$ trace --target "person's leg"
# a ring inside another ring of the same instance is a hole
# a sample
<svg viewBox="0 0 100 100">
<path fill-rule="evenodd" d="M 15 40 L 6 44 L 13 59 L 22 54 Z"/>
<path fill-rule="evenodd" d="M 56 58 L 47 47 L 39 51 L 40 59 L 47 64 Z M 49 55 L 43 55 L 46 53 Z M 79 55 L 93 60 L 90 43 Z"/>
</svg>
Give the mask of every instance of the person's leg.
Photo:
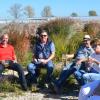
<svg viewBox="0 0 100 100">
<path fill-rule="evenodd" d="M 81 87 L 83 88 L 80 89 L 79 96 L 78 100 L 88 100 L 90 97 L 90 95 L 91 97 L 94 90 L 98 85 L 100 82 L 100 81 L 94 81 L 92 82 L 91 82 Z"/>
<path fill-rule="evenodd" d="M 24 74 L 24 72 L 21 66 L 17 63 L 13 63 L 9 66 L 9 70 L 10 69 L 14 70 L 18 72 L 19 80 L 23 90 L 27 90 L 27 85 L 26 80 Z"/>
<path fill-rule="evenodd" d="M 67 70 L 63 70 L 60 75 L 59 79 L 56 81 L 56 85 L 59 87 L 60 87 L 65 83 L 66 79 L 76 71 L 76 68 L 73 67 Z"/>
<path fill-rule="evenodd" d="M 27 80 L 27 82 L 29 86 L 33 85 L 31 84 L 35 82 L 36 84 L 37 82 L 37 78 L 39 75 L 38 76 L 39 72 L 38 74 L 38 68 L 37 67 L 39 66 L 35 65 L 37 64 L 31 63 L 27 66 L 28 73 L 27 77 L 28 75 Z"/>
<path fill-rule="evenodd" d="M 71 68 L 72 67 L 74 67 L 72 66 L 76 64 L 72 61 L 73 62 L 71 62 L 67 64 L 65 65 L 67 66 L 64 66 L 63 70 L 67 70 Z"/>
<path fill-rule="evenodd" d="M 83 70 L 78 70 L 74 72 L 74 75 L 80 86 L 81 86 L 85 84 L 85 79 L 84 81 L 83 74 L 87 73 Z"/>
<path fill-rule="evenodd" d="M 1 63 L 0 66 L 0 75 L 2 75 L 3 70 L 4 72 L 4 67 Z"/>
<path fill-rule="evenodd" d="M 89 82 L 96 80 L 100 80 L 100 74 L 96 73 L 87 73 L 83 75 L 84 80 L 88 83 Z"/>
<path fill-rule="evenodd" d="M 72 62 L 70 64 L 67 64 L 71 66 L 68 66 L 69 68 L 68 69 L 65 68 L 61 71 L 61 74 L 59 75 L 59 78 L 56 80 L 54 81 L 54 89 L 56 93 L 61 93 L 60 89 L 61 90 L 62 87 L 64 84 L 67 78 L 76 71 L 76 68 L 73 67 L 76 64 Z M 67 67 L 67 66 L 66 67 Z"/>
<path fill-rule="evenodd" d="M 52 77 L 53 67 L 46 66 L 47 72 L 45 80 L 46 83 L 50 83 L 52 79 Z"/>
</svg>

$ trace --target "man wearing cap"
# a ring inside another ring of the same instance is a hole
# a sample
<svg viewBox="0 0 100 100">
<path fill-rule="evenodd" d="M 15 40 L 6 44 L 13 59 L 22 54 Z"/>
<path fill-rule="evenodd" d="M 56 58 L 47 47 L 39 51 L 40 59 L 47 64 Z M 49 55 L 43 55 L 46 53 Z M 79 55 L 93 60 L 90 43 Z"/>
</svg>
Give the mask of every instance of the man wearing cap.
<svg viewBox="0 0 100 100">
<path fill-rule="evenodd" d="M 73 60 L 68 64 L 64 68 L 61 73 L 59 77 L 60 78 L 53 83 L 55 83 L 54 86 L 55 92 L 58 92 L 61 87 L 65 82 L 66 78 L 67 80 L 69 76 L 73 74 L 74 74 L 76 78 L 80 85 L 83 85 L 84 83 L 84 79 L 83 81 L 82 76 L 84 73 L 83 69 L 84 71 L 85 69 L 85 64 L 87 63 L 85 63 L 90 55 L 94 52 L 94 51 L 91 46 L 90 44 L 91 40 L 89 35 L 85 35 L 83 39 L 83 42 L 80 46 L 75 55 Z"/>
<path fill-rule="evenodd" d="M 89 65 L 90 69 L 90 73 L 87 73 L 83 75 L 83 79 L 84 77 L 85 79 L 88 83 L 86 85 L 82 86 L 81 90 L 80 88 L 79 96 L 78 100 L 100 100 L 100 39 L 97 39 L 95 42 L 94 48 L 95 52 L 90 56 L 88 62 L 90 66 Z"/>
</svg>

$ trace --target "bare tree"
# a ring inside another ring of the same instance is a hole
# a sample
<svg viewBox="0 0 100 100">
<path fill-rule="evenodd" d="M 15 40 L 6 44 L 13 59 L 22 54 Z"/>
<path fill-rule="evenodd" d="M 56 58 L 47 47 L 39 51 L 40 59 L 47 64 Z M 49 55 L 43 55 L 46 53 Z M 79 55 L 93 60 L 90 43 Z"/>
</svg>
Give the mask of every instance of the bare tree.
<svg viewBox="0 0 100 100">
<path fill-rule="evenodd" d="M 31 18 L 35 16 L 35 13 L 33 8 L 31 8 L 33 7 L 29 5 L 25 7 L 24 10 L 24 14 L 29 18 Z"/>
<path fill-rule="evenodd" d="M 10 7 L 9 12 L 11 15 L 12 17 L 13 15 L 14 19 L 19 19 L 21 15 L 22 9 L 22 8 L 21 4 L 14 4 L 14 5 Z"/>
<path fill-rule="evenodd" d="M 49 6 L 45 6 L 41 14 L 43 18 L 44 17 L 49 17 L 53 16 L 51 11 L 51 7 Z"/>
</svg>

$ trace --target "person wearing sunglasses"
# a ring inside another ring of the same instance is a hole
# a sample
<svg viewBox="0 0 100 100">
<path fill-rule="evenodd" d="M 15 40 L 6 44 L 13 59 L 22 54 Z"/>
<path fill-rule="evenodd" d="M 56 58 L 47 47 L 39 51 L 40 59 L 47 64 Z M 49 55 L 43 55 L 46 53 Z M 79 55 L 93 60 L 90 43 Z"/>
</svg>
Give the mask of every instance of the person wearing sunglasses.
<svg viewBox="0 0 100 100">
<path fill-rule="evenodd" d="M 86 80 L 87 84 L 82 87 L 79 94 L 79 100 L 100 100 L 100 39 L 98 39 L 93 47 L 94 47 L 95 52 L 90 56 L 88 62 L 90 66 L 89 65 L 90 69 L 90 73 L 87 73 L 83 75 L 83 78 Z"/>
<path fill-rule="evenodd" d="M 39 32 L 39 37 L 36 41 L 35 46 L 34 44 L 33 55 L 33 59 L 31 63 L 29 64 L 27 70 L 28 68 L 28 74 L 29 76 L 28 81 L 28 85 L 32 85 L 32 84 L 34 81 L 37 82 L 37 78 L 38 78 L 40 73 L 39 72 L 41 67 L 43 67 L 47 69 L 47 73 L 46 75 L 45 82 L 49 84 L 51 80 L 51 76 L 53 71 L 54 63 L 53 65 L 52 59 L 54 58 L 55 54 L 55 46 L 53 42 L 49 39 L 48 32 L 45 30 L 41 30 L 40 34 Z"/>
<path fill-rule="evenodd" d="M 77 80 L 80 86 L 81 84 L 81 86 L 85 84 L 84 83 L 83 75 L 86 71 L 86 63 L 87 59 L 94 51 L 90 43 L 91 41 L 91 39 L 89 35 L 85 35 L 83 39 L 83 40 L 82 44 L 81 44 L 76 52 L 76 53 L 73 59 L 67 64 L 66 65 L 61 72 L 58 79 L 54 81 L 54 89 L 56 93 L 61 93 L 60 89 L 61 90 L 63 85 L 64 85 L 66 80 L 73 74 L 74 74 L 74 75 Z"/>
</svg>

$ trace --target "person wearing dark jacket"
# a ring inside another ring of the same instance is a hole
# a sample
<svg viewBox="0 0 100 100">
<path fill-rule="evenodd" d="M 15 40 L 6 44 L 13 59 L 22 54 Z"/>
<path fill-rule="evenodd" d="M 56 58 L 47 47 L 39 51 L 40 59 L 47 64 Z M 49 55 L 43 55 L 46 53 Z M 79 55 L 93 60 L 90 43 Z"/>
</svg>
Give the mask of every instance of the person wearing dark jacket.
<svg viewBox="0 0 100 100">
<path fill-rule="evenodd" d="M 31 84 L 33 80 L 34 82 L 34 78 L 37 82 L 37 78 L 39 77 L 39 71 L 41 67 L 45 67 L 47 70 L 46 79 L 45 77 L 45 82 L 48 83 L 51 81 L 51 77 L 53 70 L 54 65 L 52 61 L 53 57 L 54 59 L 55 53 L 55 46 L 53 42 L 49 39 L 47 31 L 44 30 L 43 29 L 39 35 L 39 40 L 38 38 L 34 46 L 33 53 L 33 59 L 31 63 L 29 64 L 27 70 L 28 68 L 28 72 L 30 76 L 30 79 L 31 81 L 28 80 Z"/>
</svg>

